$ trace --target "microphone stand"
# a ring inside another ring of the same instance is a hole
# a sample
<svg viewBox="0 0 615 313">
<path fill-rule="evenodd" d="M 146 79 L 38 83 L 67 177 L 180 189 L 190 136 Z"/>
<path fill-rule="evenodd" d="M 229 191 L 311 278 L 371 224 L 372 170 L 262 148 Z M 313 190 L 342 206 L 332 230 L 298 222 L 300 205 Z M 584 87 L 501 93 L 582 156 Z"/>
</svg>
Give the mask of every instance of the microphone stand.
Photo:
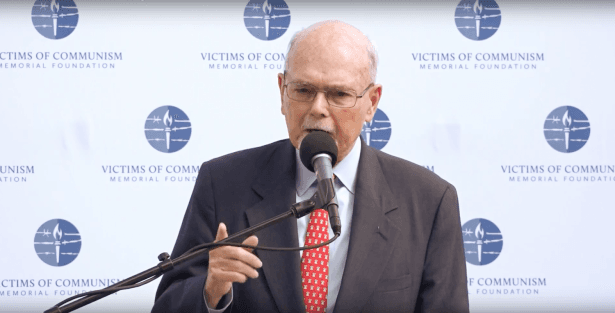
<svg viewBox="0 0 615 313">
<path fill-rule="evenodd" d="M 217 248 L 217 246 L 210 248 L 199 249 L 190 253 L 178 257 L 174 259 L 170 259 L 169 254 L 165 252 L 160 254 L 158 258 L 161 262 L 157 265 L 151 268 L 117 283 L 101 290 L 137 285 L 139 283 L 145 284 L 148 279 L 151 281 L 179 265 L 202 255 L 210 250 Z M 316 195 L 308 200 L 293 204 L 290 209 L 286 212 L 241 231 L 217 242 L 218 243 L 232 242 L 239 243 L 245 239 L 258 231 L 280 222 L 290 217 L 299 218 L 311 213 L 317 206 L 322 208 L 322 203 Z M 115 291 L 111 291 L 108 293 L 102 293 L 85 296 L 75 301 L 59 306 L 54 306 L 43 313 L 58 313 L 71 312 L 114 293 Z M 328 199 L 326 204 L 332 199 Z"/>
</svg>

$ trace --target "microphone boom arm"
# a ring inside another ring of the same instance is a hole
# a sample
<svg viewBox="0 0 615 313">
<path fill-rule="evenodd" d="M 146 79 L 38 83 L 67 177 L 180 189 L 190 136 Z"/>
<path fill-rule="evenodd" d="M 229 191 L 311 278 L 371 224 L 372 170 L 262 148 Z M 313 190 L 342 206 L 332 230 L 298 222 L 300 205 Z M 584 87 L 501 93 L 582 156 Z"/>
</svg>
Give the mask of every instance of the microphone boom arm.
<svg viewBox="0 0 615 313">
<path fill-rule="evenodd" d="M 226 243 L 240 243 L 245 239 L 262 229 L 269 227 L 291 217 L 299 218 L 311 213 L 316 207 L 316 203 L 311 199 L 297 203 L 293 204 L 289 210 L 279 215 L 236 233 L 222 240 L 216 242 L 214 246 L 210 243 L 208 243 L 194 247 L 175 259 L 170 259 L 168 253 L 164 252 L 158 256 L 160 263 L 151 268 L 106 288 L 88 293 L 71 297 L 57 304 L 43 313 L 60 313 L 71 312 L 123 289 L 138 287 L 146 283 L 150 282 L 179 265 L 195 258 Z M 292 251 L 292 247 L 285 251 Z M 285 250 L 284 247 L 278 250 Z M 303 250 L 301 247 L 296 250 Z"/>
</svg>

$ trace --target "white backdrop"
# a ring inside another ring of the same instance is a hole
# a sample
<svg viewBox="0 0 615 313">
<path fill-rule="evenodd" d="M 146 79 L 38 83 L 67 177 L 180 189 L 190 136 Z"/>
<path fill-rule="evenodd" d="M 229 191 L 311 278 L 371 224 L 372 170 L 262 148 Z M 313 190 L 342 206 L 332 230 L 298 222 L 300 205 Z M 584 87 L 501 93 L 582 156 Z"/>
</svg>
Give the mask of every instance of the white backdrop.
<svg viewBox="0 0 615 313">
<path fill-rule="evenodd" d="M 287 137 L 276 82 L 284 61 L 267 59 L 284 57 L 291 34 L 315 22 L 337 18 L 360 28 L 377 45 L 380 61 L 377 81 L 385 86 L 380 107 L 387 117 L 371 127 L 372 145 L 385 145 L 381 150 L 427 167 L 457 187 L 468 259 L 477 257 L 477 240 L 492 240 L 482 245 L 485 265 L 467 264 L 471 311 L 478 312 L 515 311 L 615 311 L 615 281 L 611 199 L 615 184 L 615 107 L 613 103 L 615 6 L 612 1 L 480 1 L 483 11 L 474 7 L 475 0 L 453 1 L 286 1 L 287 8 L 274 0 L 270 16 L 291 15 L 271 19 L 270 40 L 259 39 L 248 31 L 264 31 L 263 18 L 263 1 L 174 2 L 166 1 L 58 1 L 57 32 L 53 40 L 52 0 L 0 2 L 0 134 L 0 203 L 1 209 L 0 312 L 42 311 L 71 294 L 94 289 L 85 285 L 122 279 L 156 264 L 158 252 L 171 251 L 196 177 L 195 167 L 212 158 Z M 149 311 L 158 282 L 110 296 L 82 311 Z M 172 153 L 156 150 L 149 142 L 165 145 L 165 127 L 189 127 L 170 131 L 170 142 L 184 147 Z M 168 105 L 185 112 L 184 117 L 167 108 L 174 123 L 152 111 Z M 476 15 L 480 16 L 482 36 L 492 32 L 490 38 L 472 38 Z M 562 146 L 566 141 L 578 151 L 561 153 L 549 143 Z M 55 60 L 64 56 L 103 56 L 93 60 Z M 535 60 L 500 60 L 521 55 Z M 144 133 L 153 131 L 159 141 L 149 140 Z M 55 251 L 55 241 L 71 241 L 62 244 Z M 481 229 L 492 237 L 479 237 Z M 499 61 L 482 61 L 486 55 Z M 488 230 L 494 224 L 500 232 Z M 539 171 L 527 174 L 528 167 Z"/>
</svg>

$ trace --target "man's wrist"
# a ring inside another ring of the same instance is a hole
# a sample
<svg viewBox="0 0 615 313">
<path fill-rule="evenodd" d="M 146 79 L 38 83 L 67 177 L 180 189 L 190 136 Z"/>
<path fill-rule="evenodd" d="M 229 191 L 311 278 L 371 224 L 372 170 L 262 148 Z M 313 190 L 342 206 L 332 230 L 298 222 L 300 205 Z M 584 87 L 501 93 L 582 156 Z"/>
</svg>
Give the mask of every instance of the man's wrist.
<svg viewBox="0 0 615 313">
<path fill-rule="evenodd" d="M 205 288 L 204 292 L 207 306 L 210 308 L 215 309 L 220 301 L 224 295 L 218 295 L 220 296 L 214 295 L 210 294 L 212 293 L 207 292 L 207 289 Z"/>
<path fill-rule="evenodd" d="M 203 293 L 203 297 L 205 301 L 206 306 L 209 313 L 221 313 L 227 309 L 233 300 L 233 292 L 232 287 L 229 292 L 221 296 L 215 301 L 217 297 L 211 297 L 207 295 L 205 288 L 204 287 Z"/>
</svg>

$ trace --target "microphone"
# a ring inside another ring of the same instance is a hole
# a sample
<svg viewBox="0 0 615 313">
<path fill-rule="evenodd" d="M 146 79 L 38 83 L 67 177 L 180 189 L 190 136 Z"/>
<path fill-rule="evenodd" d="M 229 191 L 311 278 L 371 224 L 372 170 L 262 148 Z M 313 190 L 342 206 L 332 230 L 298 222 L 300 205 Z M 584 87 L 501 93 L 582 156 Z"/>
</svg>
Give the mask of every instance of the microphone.
<svg viewBox="0 0 615 313">
<path fill-rule="evenodd" d="M 318 184 L 317 191 L 315 195 L 320 201 L 315 201 L 323 204 L 322 208 L 327 210 L 329 214 L 331 227 L 335 235 L 341 234 L 341 222 L 338 210 L 338 205 L 333 182 L 333 172 L 332 167 L 336 164 L 338 151 L 336 143 L 330 135 L 323 131 L 313 131 L 306 136 L 302 141 L 300 148 L 300 158 L 305 167 L 311 171 L 316 173 Z"/>
</svg>

